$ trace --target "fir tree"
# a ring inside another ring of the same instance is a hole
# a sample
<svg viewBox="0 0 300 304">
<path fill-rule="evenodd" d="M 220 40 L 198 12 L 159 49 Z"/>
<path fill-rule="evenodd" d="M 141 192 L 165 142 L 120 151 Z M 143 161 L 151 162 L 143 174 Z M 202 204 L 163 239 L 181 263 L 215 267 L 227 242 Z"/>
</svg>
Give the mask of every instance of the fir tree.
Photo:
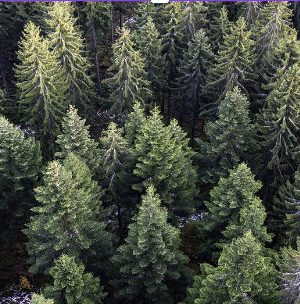
<svg viewBox="0 0 300 304">
<path fill-rule="evenodd" d="M 257 144 L 254 139 L 255 131 L 255 127 L 251 123 L 249 115 L 249 102 L 245 96 L 244 97 L 236 86 L 233 91 L 227 91 L 225 98 L 221 101 L 217 121 L 208 123 L 206 127 L 206 133 L 208 141 L 201 140 L 197 141 L 200 146 L 200 152 L 198 156 L 200 161 L 199 166 L 204 169 L 200 172 L 200 177 L 204 183 L 216 183 L 220 177 L 225 177 L 228 173 L 228 169 L 232 169 L 241 162 L 252 163 L 251 154 L 257 150 Z"/>
<path fill-rule="evenodd" d="M 247 27 L 248 31 L 254 23 L 258 17 L 260 13 L 260 11 L 262 7 L 262 3 L 259 1 L 245 1 L 242 6 L 243 16 L 245 20 Z"/>
<path fill-rule="evenodd" d="M 65 79 L 69 104 L 75 105 L 81 109 L 86 109 L 88 103 L 94 96 L 93 87 L 93 83 L 88 73 L 89 65 L 86 58 L 83 55 L 83 40 L 79 29 L 75 26 L 76 20 L 73 16 L 74 12 L 74 8 L 71 3 L 67 1 L 55 2 L 49 9 L 48 13 L 50 17 L 47 21 L 48 29 L 48 34 L 50 42 L 50 47 L 58 59 L 60 66 L 61 64 L 64 79 Z"/>
<path fill-rule="evenodd" d="M 179 250 L 179 232 L 176 228 L 167 223 L 167 210 L 160 206 L 160 200 L 158 195 L 156 194 L 153 186 L 149 186 L 146 194 L 143 198 L 138 214 L 133 223 L 129 225 L 129 232 L 124 245 L 119 248 L 117 254 L 113 257 L 113 261 L 120 270 L 121 278 L 111 282 L 116 288 L 117 296 L 131 299 L 127 303 L 173 303 L 172 297 L 172 293 L 176 292 L 176 282 L 179 278 L 182 284 L 184 280 L 185 264 L 188 260 Z"/>
<path fill-rule="evenodd" d="M 179 70 L 179 74 L 176 80 L 176 88 L 174 88 L 174 99 L 178 102 L 179 122 L 182 126 L 182 124 L 187 113 L 192 113 L 192 141 L 194 137 L 194 129 L 199 111 L 201 96 L 200 96 L 202 88 L 206 82 L 206 74 L 213 56 L 210 45 L 203 29 L 201 29 L 195 33 L 195 37 L 188 43 L 188 50 L 184 53 L 182 61 L 180 63 Z"/>
<path fill-rule="evenodd" d="M 216 58 L 217 63 L 208 71 L 207 83 L 203 90 L 204 90 L 204 95 L 210 103 L 207 107 L 212 107 L 212 105 L 218 105 L 218 102 L 223 99 L 227 91 L 231 90 L 236 86 L 249 98 L 253 89 L 254 81 L 253 65 L 254 59 L 253 46 L 253 42 L 250 38 L 250 32 L 246 30 L 246 25 L 243 18 L 239 18 L 236 24 L 232 26 L 229 33 L 224 36 L 224 45 L 221 46 Z"/>
<path fill-rule="evenodd" d="M 35 189 L 36 194 L 36 198 L 40 205 L 31 209 L 36 214 L 31 219 L 25 232 L 29 239 L 28 247 L 32 264 L 32 272 L 48 272 L 54 261 L 62 254 L 67 254 L 84 259 L 88 250 L 94 246 L 98 246 L 102 245 L 102 252 L 98 251 L 98 256 L 103 255 L 103 248 L 109 249 L 108 235 L 104 230 L 105 223 L 101 221 L 101 200 L 100 202 L 101 191 L 96 182 L 91 179 L 91 174 L 85 163 L 71 152 L 64 161 L 63 165 L 56 161 L 51 162 L 48 166 L 44 174 L 44 185 Z"/>
<path fill-rule="evenodd" d="M 140 1 L 135 9 L 133 14 L 134 20 L 131 25 L 132 29 L 136 30 L 138 32 L 145 26 L 149 18 L 153 20 L 155 20 L 157 10 L 153 2 L 142 2 Z"/>
<path fill-rule="evenodd" d="M 298 138 L 300 122 L 299 119 L 299 111 L 300 85 L 299 87 L 300 75 L 297 66 L 292 66 L 287 73 L 278 79 L 273 91 L 268 96 L 266 102 L 266 107 L 259 116 L 259 126 L 261 134 L 261 143 L 264 148 L 263 152 L 265 159 L 266 166 L 262 167 L 262 173 L 273 186 L 283 184 L 286 180 L 290 178 L 292 173 L 296 170 L 296 165 L 295 156 L 298 150 Z"/>
<path fill-rule="evenodd" d="M 164 206 L 168 206 L 169 210 L 174 214 L 189 214 L 193 207 L 195 195 L 197 193 L 195 185 L 197 178 L 195 168 L 192 164 L 192 159 L 193 153 L 188 146 L 188 141 L 185 137 L 184 133 L 178 125 L 176 121 L 172 121 L 169 126 L 164 126 L 157 108 L 155 108 L 151 116 L 147 118 L 136 138 L 135 143 L 135 151 L 138 161 L 134 170 L 134 174 L 140 179 L 139 183 L 133 185 L 133 189 L 143 192 L 149 185 L 153 184 L 156 188 Z"/>
<path fill-rule="evenodd" d="M 218 266 L 215 268 L 209 265 L 202 268 L 206 272 L 206 276 L 200 284 L 200 297 L 195 300 L 194 304 L 229 303 L 279 303 L 278 298 L 276 280 L 276 271 L 269 258 L 263 255 L 263 247 L 255 238 L 249 230 L 241 237 L 235 239 L 229 244 L 224 247 L 218 262 Z"/>
<path fill-rule="evenodd" d="M 100 280 L 92 275 L 91 273 L 84 273 L 84 265 L 76 263 L 75 258 L 62 254 L 59 259 L 55 261 L 55 265 L 51 268 L 50 273 L 54 280 L 53 286 L 47 286 L 44 291 L 44 296 L 53 298 L 56 304 L 103 304 L 102 299 L 106 297 L 106 293 L 103 292 L 103 288 L 100 284 Z"/>
<path fill-rule="evenodd" d="M 116 71 L 116 74 L 110 78 L 105 80 L 105 83 L 109 84 L 111 89 L 111 94 L 110 98 L 112 105 L 110 110 L 117 114 L 125 113 L 125 115 L 132 110 L 133 103 L 137 101 L 144 105 L 152 93 L 147 87 L 150 84 L 148 80 L 145 80 L 146 76 L 144 69 L 144 61 L 139 52 L 134 50 L 130 32 L 125 26 L 121 30 L 119 38 L 113 46 L 113 64 L 109 69 L 109 71 Z"/>
<path fill-rule="evenodd" d="M 22 120 L 27 124 L 33 127 L 36 133 L 36 137 L 42 141 L 42 148 L 49 153 L 46 149 L 49 147 L 53 157 L 54 151 L 54 139 L 59 133 L 61 120 L 66 107 L 66 103 L 64 99 L 64 83 L 62 80 L 61 70 L 57 63 L 57 58 L 48 49 L 48 42 L 40 36 L 40 29 L 30 21 L 25 27 L 22 38 L 19 45 L 18 57 L 19 63 L 16 67 L 15 71 L 16 73 L 20 110 L 22 114 Z"/>
<path fill-rule="evenodd" d="M 62 134 L 58 136 L 56 143 L 58 144 L 60 152 L 56 152 L 56 156 L 61 159 L 65 159 L 70 152 L 77 156 L 81 158 L 85 161 L 92 173 L 97 172 L 97 169 L 100 165 L 98 144 L 91 138 L 89 131 L 89 126 L 85 126 L 85 119 L 81 119 L 78 114 L 78 111 L 71 105 L 62 123 Z"/>
<path fill-rule="evenodd" d="M 17 127 L 8 122 L 4 117 L 0 116 L 0 177 L 0 208 L 1 212 L 0 223 L 1 237 L 5 239 L 13 237 L 16 230 L 21 228 L 28 219 L 28 210 L 36 204 L 32 191 L 36 184 L 41 164 L 41 155 L 39 143 L 35 142 L 33 137 L 26 138 L 24 133 Z"/>
</svg>

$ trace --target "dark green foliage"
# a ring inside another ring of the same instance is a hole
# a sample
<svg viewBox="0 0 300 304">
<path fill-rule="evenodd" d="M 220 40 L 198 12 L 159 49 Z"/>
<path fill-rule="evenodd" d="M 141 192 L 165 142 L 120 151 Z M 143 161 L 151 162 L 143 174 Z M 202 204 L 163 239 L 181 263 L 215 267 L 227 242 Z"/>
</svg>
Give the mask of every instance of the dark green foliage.
<svg viewBox="0 0 300 304">
<path fill-rule="evenodd" d="M 135 8 L 134 13 L 134 20 L 131 25 L 131 27 L 139 32 L 146 24 L 149 17 L 153 20 L 155 20 L 157 10 L 154 4 L 155 3 L 140 1 L 142 2 L 138 2 L 138 6 Z"/>
<path fill-rule="evenodd" d="M 118 296 L 129 300 L 123 300 L 122 303 L 174 303 L 172 296 L 174 292 L 177 293 L 182 287 L 175 281 L 180 280 L 184 285 L 185 269 L 184 265 L 188 260 L 179 250 L 179 231 L 174 227 L 167 223 L 168 214 L 166 209 L 160 206 L 160 200 L 158 195 L 156 194 L 153 186 L 149 186 L 146 194 L 143 199 L 134 223 L 129 225 L 129 232 L 124 245 L 118 248 L 118 252 L 113 258 L 113 262 L 120 271 L 121 279 L 112 281 L 112 283 L 116 288 L 116 293 Z"/>
<path fill-rule="evenodd" d="M 81 119 L 77 112 L 79 112 L 71 105 L 62 123 L 62 134 L 58 135 L 56 143 L 58 144 L 60 152 L 56 152 L 56 156 L 61 159 L 65 159 L 70 152 L 77 156 L 81 158 L 85 161 L 92 173 L 95 173 L 100 164 L 98 144 L 92 139 L 89 133 L 89 126 L 85 126 L 85 119 Z"/>
<path fill-rule="evenodd" d="M 67 99 L 69 104 L 75 105 L 82 110 L 86 110 L 90 99 L 94 97 L 94 93 L 93 90 L 94 86 L 88 71 L 90 66 L 83 54 L 83 40 L 81 37 L 81 33 L 77 26 L 75 26 L 76 18 L 73 17 L 74 13 L 74 8 L 71 2 L 66 1 L 62 2 L 55 2 L 49 9 L 48 13 L 50 17 L 47 21 L 47 33 L 49 37 L 49 41 L 50 46 L 57 58 L 62 68 L 63 76 L 66 83 L 67 91 Z"/>
<path fill-rule="evenodd" d="M 110 102 L 111 100 L 111 111 L 117 114 L 125 113 L 126 116 L 131 110 L 134 102 L 139 102 L 144 105 L 152 93 L 147 87 L 149 85 L 149 81 L 145 80 L 146 76 L 144 69 L 144 60 L 138 51 L 134 51 L 130 31 L 125 27 L 123 27 L 120 32 L 120 37 L 113 46 L 113 64 L 109 69 L 109 71 L 114 71 L 117 73 L 110 78 L 105 80 L 105 83 L 109 84 L 111 89 Z"/>
<path fill-rule="evenodd" d="M 164 126 L 157 108 L 155 108 L 151 115 L 146 120 L 136 138 L 135 143 L 135 151 L 138 161 L 134 173 L 141 181 L 132 187 L 142 193 L 151 183 L 157 190 L 157 192 L 160 196 L 163 205 L 168 207 L 169 211 L 176 215 L 188 215 L 194 206 L 194 199 L 197 192 L 195 184 L 197 179 L 195 168 L 192 164 L 192 157 L 194 153 L 188 146 L 188 139 L 185 138 L 185 134 L 178 125 L 176 121 L 172 120 L 170 126 Z"/>
<path fill-rule="evenodd" d="M 262 3 L 259 1 L 244 1 L 242 5 L 242 14 L 245 20 L 247 27 L 248 31 L 254 23 L 258 17 L 262 8 Z"/>
<path fill-rule="evenodd" d="M 206 276 L 198 283 L 200 288 L 199 297 L 195 299 L 195 304 L 210 304 L 214 303 L 218 304 L 223 303 L 223 304 L 236 303 L 240 304 L 249 303 L 279 303 L 278 298 L 276 280 L 276 272 L 274 267 L 271 263 L 270 258 L 264 256 L 263 246 L 258 242 L 249 230 L 241 237 L 234 239 L 231 244 L 225 245 L 218 262 L 218 267 L 215 268 L 209 265 L 202 266 Z"/>
<path fill-rule="evenodd" d="M 200 173 L 200 177 L 204 183 L 210 183 L 214 184 L 218 181 L 219 177 L 223 177 L 228 175 L 228 169 L 232 169 L 240 163 L 245 162 L 251 165 L 251 154 L 257 150 L 257 144 L 254 138 L 255 132 L 255 128 L 250 119 L 249 114 L 249 102 L 246 97 L 242 95 L 236 86 L 233 91 L 227 91 L 225 98 L 221 101 L 217 121 L 206 124 L 206 133 L 208 141 L 201 140 L 197 141 L 200 146 L 200 152 L 198 156 L 200 161 L 199 164 L 202 169 Z"/>
<path fill-rule="evenodd" d="M 106 297 L 106 293 L 103 292 L 103 288 L 100 284 L 100 280 L 92 275 L 91 273 L 84 273 L 84 265 L 76 263 L 75 258 L 67 255 L 61 255 L 59 259 L 55 261 L 55 266 L 50 269 L 50 274 L 54 280 L 53 286 L 47 286 L 44 292 L 44 296 L 54 299 L 54 304 L 103 304 L 102 299 Z"/>
<path fill-rule="evenodd" d="M 4 117 L 0 116 L 0 177 L 0 223 L 1 237 L 5 239 L 14 237 L 13 233 L 18 229 L 23 228 L 24 223 L 28 220 L 30 208 L 37 204 L 32 193 L 36 183 L 41 165 L 41 155 L 39 142 L 35 142 L 33 137 L 26 138 L 24 133 L 17 127 L 9 123 Z"/>
<path fill-rule="evenodd" d="M 48 41 L 40 36 L 40 29 L 30 22 L 26 26 L 23 33 L 23 37 L 20 42 L 19 46 L 18 57 L 19 63 L 16 67 L 15 71 L 17 80 L 16 84 L 18 88 L 18 100 L 20 107 L 21 118 L 23 122 L 32 127 L 36 133 L 36 137 L 42 141 L 42 148 L 47 154 L 51 153 L 53 158 L 54 150 L 54 142 L 55 138 L 59 133 L 62 117 L 67 105 L 64 99 L 65 95 L 64 83 L 61 70 L 57 62 L 57 58 L 54 54 L 48 50 Z"/>
<path fill-rule="evenodd" d="M 32 264 L 31 270 L 34 272 L 48 272 L 54 261 L 62 254 L 67 254 L 78 257 L 85 258 L 88 249 L 102 245 L 102 251 L 98 251 L 96 255 L 103 256 L 104 247 L 107 251 L 109 247 L 108 235 L 104 230 L 106 223 L 101 221 L 101 190 L 95 181 L 92 180 L 90 171 L 84 162 L 79 158 L 70 152 L 62 165 L 56 161 L 51 162 L 48 166 L 44 174 L 44 185 L 35 189 L 36 194 L 36 198 L 40 205 L 31 210 L 36 214 L 31 219 L 25 232 L 29 239 L 28 247 Z"/>
<path fill-rule="evenodd" d="M 250 32 L 246 30 L 246 24 L 243 18 L 239 18 L 236 24 L 232 25 L 229 32 L 225 34 L 224 41 L 224 45 L 221 45 L 220 49 L 216 57 L 216 63 L 208 72 L 207 84 L 204 88 L 204 95 L 210 103 L 208 107 L 213 108 L 213 105 L 218 105 L 218 102 L 224 98 L 227 91 L 232 90 L 236 85 L 249 99 L 253 88 L 255 76 L 253 72 L 254 55 L 253 50 L 253 42 L 250 38 Z"/>
<path fill-rule="evenodd" d="M 300 122 L 299 112 L 300 90 L 300 76 L 298 67 L 297 65 L 290 68 L 285 75 L 281 76 L 277 81 L 273 91 L 268 96 L 266 102 L 266 108 L 259 114 L 259 129 L 261 133 L 261 143 L 264 148 L 263 152 L 264 158 L 263 174 L 267 179 L 269 183 L 272 183 L 273 187 L 283 184 L 288 179 L 289 179 L 297 167 L 295 158 L 297 154 L 299 146 L 298 141 Z"/>
<path fill-rule="evenodd" d="M 299 238 L 297 241 L 297 251 L 289 247 L 282 248 L 281 253 L 281 258 L 278 264 L 280 269 L 279 276 L 279 286 L 281 295 L 282 303 L 299 303 L 300 296 L 299 289 L 299 283 L 300 257 L 299 248 L 300 250 Z"/>
</svg>

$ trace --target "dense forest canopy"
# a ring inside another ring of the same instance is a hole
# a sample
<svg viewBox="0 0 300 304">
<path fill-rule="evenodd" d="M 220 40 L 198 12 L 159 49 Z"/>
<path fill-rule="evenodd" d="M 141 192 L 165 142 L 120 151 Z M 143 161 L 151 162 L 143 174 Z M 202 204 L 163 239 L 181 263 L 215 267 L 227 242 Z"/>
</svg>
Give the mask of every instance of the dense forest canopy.
<svg viewBox="0 0 300 304">
<path fill-rule="evenodd" d="M 154 4 L 150 2 L 28 1 L 20 2 L 0 1 L 0 296 L 5 300 L 12 285 L 28 293 L 32 304 L 151 304 L 156 304 L 300 303 L 300 240 L 300 4 L 296 1 L 173 1 L 166 4 Z"/>
</svg>

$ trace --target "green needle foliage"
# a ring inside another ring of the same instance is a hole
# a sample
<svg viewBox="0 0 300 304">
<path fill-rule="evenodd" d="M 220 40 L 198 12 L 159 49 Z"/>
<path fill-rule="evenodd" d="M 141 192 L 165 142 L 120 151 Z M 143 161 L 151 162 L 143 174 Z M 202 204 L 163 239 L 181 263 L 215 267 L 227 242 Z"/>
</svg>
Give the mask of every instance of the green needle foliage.
<svg viewBox="0 0 300 304">
<path fill-rule="evenodd" d="M 94 86 L 90 76 L 88 73 L 90 66 L 83 52 L 83 41 L 80 30 L 75 25 L 77 19 L 73 17 L 74 13 L 74 8 L 71 2 L 65 1 L 61 2 L 55 2 L 49 9 L 48 13 L 50 17 L 47 21 L 47 33 L 49 37 L 50 47 L 53 51 L 58 59 L 60 66 L 62 67 L 63 77 L 66 83 L 67 91 L 67 97 L 69 104 L 75 105 L 82 110 L 86 110 L 91 99 L 94 99 Z"/>
<path fill-rule="evenodd" d="M 56 156 L 61 159 L 65 159 L 70 152 L 84 160 L 88 166 L 92 173 L 95 173 L 100 164 L 98 144 L 91 138 L 89 131 L 89 126 L 85 125 L 86 120 L 80 118 L 77 110 L 71 105 L 62 123 L 62 134 L 58 135 L 56 143 L 58 144 L 60 152 L 56 152 Z"/>
<path fill-rule="evenodd" d="M 299 149 L 299 145 L 298 141 L 300 122 L 299 110 L 300 92 L 300 73 L 297 65 L 290 68 L 287 73 L 278 79 L 273 91 L 268 96 L 266 102 L 266 107 L 260 114 L 258 118 L 259 122 L 259 129 L 261 133 L 261 143 L 264 148 L 263 152 L 265 165 L 262 169 L 262 173 L 273 187 L 284 184 L 290 178 L 297 167 L 295 159 Z"/>
<path fill-rule="evenodd" d="M 250 38 L 251 33 L 246 30 L 246 24 L 243 18 L 239 18 L 237 22 L 231 26 L 229 33 L 226 33 L 224 39 L 224 45 L 221 45 L 220 49 L 216 57 L 216 63 L 208 72 L 207 84 L 204 88 L 204 95 L 208 101 L 213 104 L 207 105 L 210 107 L 217 104 L 225 97 L 226 92 L 232 90 L 236 85 L 249 99 L 253 88 L 255 76 L 253 72 L 254 56 L 253 42 Z"/>
<path fill-rule="evenodd" d="M 55 265 L 51 268 L 50 273 L 54 280 L 53 286 L 47 286 L 44 292 L 44 296 L 53 298 L 55 304 L 103 304 L 102 299 L 106 297 L 106 293 L 103 292 L 103 288 L 100 284 L 100 280 L 92 275 L 91 273 L 84 273 L 84 265 L 76 263 L 75 258 L 63 254 L 55 261 Z"/>
<path fill-rule="evenodd" d="M 194 154 L 188 146 L 188 139 L 185 138 L 185 134 L 178 125 L 177 121 L 172 120 L 169 126 L 164 126 L 159 113 L 158 108 L 155 108 L 151 115 L 147 118 L 140 131 L 137 135 L 135 142 L 135 151 L 138 161 L 134 170 L 134 174 L 140 179 L 139 183 L 133 185 L 133 189 L 142 192 L 151 184 L 156 188 L 164 206 L 167 206 L 169 210 L 175 215 L 189 215 L 194 205 L 194 199 L 197 193 L 195 184 L 197 180 L 195 168 L 192 164 L 192 157 Z"/>
<path fill-rule="evenodd" d="M 245 20 L 247 27 L 247 29 L 250 29 L 258 17 L 262 8 L 262 3 L 259 1 L 244 1 L 242 5 L 242 14 Z"/>
<path fill-rule="evenodd" d="M 124 245 L 118 248 L 118 253 L 113 257 L 113 261 L 120 271 L 121 279 L 112 281 L 112 283 L 116 288 L 117 296 L 130 299 L 121 303 L 135 303 L 139 304 L 146 303 L 173 303 L 172 297 L 172 293 L 177 292 L 179 287 L 176 281 L 180 279 L 182 284 L 184 282 L 185 270 L 184 264 L 187 262 L 187 258 L 179 251 L 180 240 L 179 239 L 179 231 L 174 227 L 167 223 L 168 213 L 166 209 L 160 206 L 160 200 L 153 186 L 149 186 L 146 194 L 143 198 L 138 214 L 133 223 L 129 225 L 129 232 Z"/>
<path fill-rule="evenodd" d="M 54 150 L 54 143 L 55 137 L 59 134 L 61 119 L 66 108 L 64 83 L 61 70 L 53 53 L 48 50 L 48 41 L 40 36 L 40 29 L 30 22 L 25 26 L 22 39 L 19 44 L 18 58 L 19 62 L 15 69 L 16 75 L 16 85 L 18 89 L 18 96 L 22 121 L 33 127 L 36 133 L 36 137 L 41 140 L 43 150 L 51 153 L 53 158 Z"/>
<path fill-rule="evenodd" d="M 144 70 L 144 59 L 141 57 L 140 52 L 134 50 L 134 46 L 131 37 L 130 31 L 125 27 L 123 27 L 120 32 L 120 37 L 113 46 L 113 64 L 109 69 L 109 71 L 114 71 L 117 73 L 110 78 L 104 81 L 110 86 L 111 90 L 110 100 L 112 105 L 111 107 L 111 111 L 117 114 L 123 113 L 126 115 L 130 112 L 134 103 L 139 101 L 143 106 L 151 96 L 152 94 L 148 87 L 150 83 L 146 78 L 146 73 Z"/>
<path fill-rule="evenodd" d="M 51 162 L 48 166 L 44 174 L 44 185 L 35 189 L 36 194 L 36 198 L 40 205 L 31 210 L 36 214 L 31 219 L 25 232 L 29 239 L 28 247 L 32 264 L 32 272 L 48 272 L 49 267 L 53 266 L 53 262 L 62 254 L 67 254 L 77 257 L 85 258 L 85 253 L 91 248 L 100 244 L 104 246 L 102 250 L 108 250 L 109 244 L 107 233 L 104 230 L 106 224 L 101 221 L 101 203 L 100 199 L 102 192 L 96 182 L 92 180 L 90 171 L 84 162 L 74 154 L 70 153 L 61 165 L 58 161 Z M 100 256 L 104 253 L 100 251 L 96 254 Z"/>
<path fill-rule="evenodd" d="M 41 155 L 39 142 L 35 142 L 33 137 L 26 138 L 24 133 L 17 127 L 8 122 L 4 117 L 0 116 L 0 177 L 0 232 L 0 236 L 5 239 L 14 237 L 14 232 L 18 229 L 23 228 L 24 223 L 28 220 L 29 213 L 28 210 L 37 204 L 33 195 L 33 189 L 36 185 L 37 180 L 41 166 Z"/>
<path fill-rule="evenodd" d="M 251 154 L 257 150 L 257 144 L 254 139 L 255 133 L 255 126 L 251 122 L 249 115 L 249 100 L 244 96 L 236 86 L 232 91 L 227 91 L 225 98 L 221 102 L 217 120 L 206 125 L 206 134 L 208 141 L 198 140 L 200 147 L 200 152 L 198 156 L 200 161 L 199 165 L 202 169 L 200 173 L 200 177 L 205 184 L 210 183 L 215 184 L 220 177 L 224 177 L 228 175 L 228 170 L 233 168 L 242 162 L 252 164 Z"/>
<path fill-rule="evenodd" d="M 241 237 L 235 239 L 229 244 L 224 247 L 218 262 L 218 266 L 215 268 L 209 265 L 202 265 L 202 270 L 207 276 L 201 281 L 196 281 L 200 286 L 200 297 L 195 299 L 195 304 L 210 304 L 214 303 L 219 304 L 239 303 L 237 304 L 252 303 L 279 303 L 276 283 L 276 271 L 269 258 L 264 256 L 264 248 L 255 238 L 249 230 Z"/>
</svg>

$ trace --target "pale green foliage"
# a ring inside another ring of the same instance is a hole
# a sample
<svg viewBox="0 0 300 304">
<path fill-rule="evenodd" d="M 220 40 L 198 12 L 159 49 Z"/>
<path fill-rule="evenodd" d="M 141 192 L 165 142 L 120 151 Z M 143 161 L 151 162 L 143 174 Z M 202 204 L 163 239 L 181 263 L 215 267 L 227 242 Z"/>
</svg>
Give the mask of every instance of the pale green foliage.
<svg viewBox="0 0 300 304">
<path fill-rule="evenodd" d="M 135 142 L 135 150 L 138 160 L 134 173 L 141 181 L 133 186 L 134 189 L 143 192 L 149 185 L 153 184 L 156 188 L 164 206 L 168 206 L 169 210 L 175 214 L 187 214 L 191 212 L 194 204 L 194 199 L 197 192 L 195 185 L 197 178 L 195 168 L 192 164 L 192 157 L 194 153 L 188 146 L 188 140 L 176 121 L 172 120 L 169 126 L 164 126 L 159 113 L 158 108 L 155 108 L 151 116 L 149 116 L 141 127 L 140 131 L 137 135 Z"/>
<path fill-rule="evenodd" d="M 233 240 L 232 243 L 225 246 L 218 261 L 218 267 L 214 268 L 208 265 L 202 269 L 206 272 L 206 277 L 201 281 L 199 298 L 195 299 L 195 304 L 210 304 L 214 303 L 218 304 L 222 304 L 236 303 L 240 304 L 249 303 L 278 303 L 276 290 L 277 286 L 275 282 L 276 278 L 275 267 L 271 264 L 270 259 L 264 256 L 262 245 L 258 242 L 249 230 L 241 237 Z"/>
<path fill-rule="evenodd" d="M 63 76 L 65 80 L 68 92 L 68 102 L 78 107 L 86 109 L 88 100 L 94 96 L 93 89 L 93 83 L 90 76 L 88 74 L 88 70 L 90 66 L 83 54 L 83 41 L 80 30 L 75 25 L 77 19 L 73 17 L 74 13 L 74 7 L 70 1 L 63 1 L 61 2 L 55 2 L 49 9 L 48 13 L 50 17 L 47 21 L 48 28 L 47 31 L 49 38 L 50 46 L 57 58 L 62 68 Z"/>
<path fill-rule="evenodd" d="M 130 32 L 126 27 L 123 27 L 120 32 L 120 37 L 113 46 L 113 64 L 109 69 L 109 71 L 114 71 L 117 73 L 110 78 L 105 80 L 105 83 L 110 84 L 111 92 L 110 98 L 112 106 L 111 107 L 111 111 L 119 114 L 123 112 L 126 114 L 131 111 L 132 107 L 135 102 L 139 102 L 144 105 L 149 97 L 152 95 L 151 91 L 147 88 L 150 83 L 146 78 L 146 74 L 144 70 L 144 60 L 141 56 L 139 51 L 134 50 Z"/>
<path fill-rule="evenodd" d="M 108 239 L 107 234 L 104 230 L 105 224 L 101 219 L 101 190 L 95 181 L 92 180 L 90 171 L 85 163 L 79 158 L 70 152 L 62 164 L 56 161 L 51 162 L 48 166 L 43 178 L 44 185 L 35 189 L 36 194 L 36 198 L 40 205 L 31 210 L 36 214 L 31 217 L 31 221 L 25 231 L 29 239 L 28 247 L 30 255 L 30 260 L 33 264 L 32 269 L 33 272 L 43 272 L 52 266 L 54 259 L 58 258 L 63 253 L 78 257 L 82 255 L 84 250 L 89 249 L 92 245 L 105 244 L 104 246 L 108 246 Z"/>
<path fill-rule="evenodd" d="M 48 41 L 40 36 L 40 29 L 30 22 L 25 27 L 22 38 L 19 44 L 18 59 L 20 63 L 15 67 L 16 76 L 17 80 L 16 85 L 18 89 L 18 95 L 22 120 L 33 127 L 37 133 L 38 138 L 43 138 L 43 144 L 49 146 L 53 148 L 54 137 L 59 133 L 61 120 L 64 112 L 67 106 L 64 97 L 65 88 L 61 70 L 57 62 L 57 58 L 53 53 L 48 50 Z"/>
<path fill-rule="evenodd" d="M 44 297 L 41 293 L 41 295 L 34 293 L 32 296 L 31 300 L 31 304 L 54 304 L 54 300 L 52 299 L 48 299 L 44 298 Z"/>
<path fill-rule="evenodd" d="M 81 119 L 79 115 L 77 110 L 71 105 L 62 123 L 62 134 L 58 136 L 56 143 L 59 145 L 60 152 L 55 153 L 57 154 L 55 155 L 61 159 L 65 159 L 70 152 L 81 158 L 85 161 L 92 173 L 95 173 L 100 164 L 98 144 L 91 138 L 89 131 L 89 126 L 85 126 L 85 119 Z"/>
<path fill-rule="evenodd" d="M 153 186 L 148 186 L 146 195 L 143 197 L 139 212 L 133 223 L 129 225 L 129 232 L 124 245 L 118 248 L 118 253 L 113 257 L 113 261 L 120 270 L 121 278 L 112 282 L 116 287 L 116 291 L 118 296 L 131 299 L 131 303 L 173 303 L 171 299 L 171 287 L 177 279 L 182 279 L 183 265 L 187 262 L 187 258 L 179 251 L 180 240 L 179 239 L 179 231 L 174 227 L 167 223 L 168 213 L 166 209 L 160 206 L 160 200 Z"/>
<path fill-rule="evenodd" d="M 70 257 L 67 255 L 61 255 L 58 260 L 55 261 L 55 265 L 51 268 L 50 273 L 54 280 L 53 286 L 47 286 L 44 292 L 45 296 L 53 298 L 55 304 L 103 304 L 102 300 L 107 294 L 103 292 L 103 288 L 100 284 L 100 280 L 92 275 L 91 273 L 84 273 L 84 265 L 76 263 L 74 257 Z"/>
</svg>

